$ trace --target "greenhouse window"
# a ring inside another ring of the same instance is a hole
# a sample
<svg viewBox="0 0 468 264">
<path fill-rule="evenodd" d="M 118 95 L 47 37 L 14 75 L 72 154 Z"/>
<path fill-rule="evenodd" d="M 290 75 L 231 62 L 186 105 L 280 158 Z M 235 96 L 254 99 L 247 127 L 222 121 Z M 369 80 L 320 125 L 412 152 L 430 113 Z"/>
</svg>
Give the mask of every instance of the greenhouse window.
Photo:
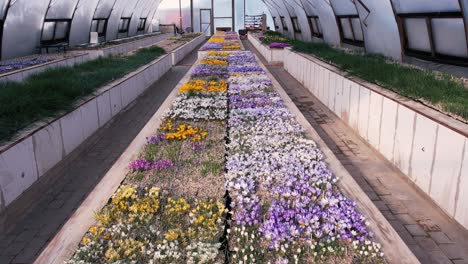
<svg viewBox="0 0 468 264">
<path fill-rule="evenodd" d="M 91 24 L 91 32 L 97 32 L 99 37 L 104 37 L 106 34 L 106 32 L 108 20 L 107 18 L 94 18 Z"/>
<path fill-rule="evenodd" d="M 272 17 L 273 19 L 275 29 L 279 29 L 279 27 L 277 21 L 276 22 L 276 17 Z"/>
<path fill-rule="evenodd" d="M 49 44 L 67 43 L 68 41 L 70 30 L 71 23 L 71 19 L 45 19 L 44 21 L 41 38 L 41 45 L 47 44 L 51 45 Z"/>
<path fill-rule="evenodd" d="M 297 17 L 292 17 L 291 19 L 292 21 L 293 29 L 295 33 L 301 33 L 301 28 Z"/>
<path fill-rule="evenodd" d="M 319 19 L 319 17 L 317 16 L 308 16 L 309 28 L 310 26 L 311 33 L 314 37 L 323 38 L 323 34 Z"/>
<path fill-rule="evenodd" d="M 288 28 L 285 21 L 285 17 L 283 16 L 280 17 L 280 18 L 283 30 L 286 31 L 288 31 Z"/>
<path fill-rule="evenodd" d="M 147 18 L 140 18 L 139 25 L 137 30 L 140 31 L 144 31 L 146 26 Z"/>
<path fill-rule="evenodd" d="M 129 31 L 129 27 L 131 19 L 130 17 L 122 17 L 119 24 L 119 33 L 127 33 Z"/>
<path fill-rule="evenodd" d="M 439 62 L 451 64 L 468 66 L 468 54 L 467 39 L 462 12 L 434 12 L 432 13 L 418 13 L 398 14 L 398 23 L 401 30 L 401 37 L 404 50 L 406 55 Z"/>
<path fill-rule="evenodd" d="M 341 16 L 337 16 L 337 20 L 339 28 L 341 38 L 342 42 L 347 44 L 364 47 L 364 38 L 360 20 L 358 15 L 343 15 Z"/>
</svg>

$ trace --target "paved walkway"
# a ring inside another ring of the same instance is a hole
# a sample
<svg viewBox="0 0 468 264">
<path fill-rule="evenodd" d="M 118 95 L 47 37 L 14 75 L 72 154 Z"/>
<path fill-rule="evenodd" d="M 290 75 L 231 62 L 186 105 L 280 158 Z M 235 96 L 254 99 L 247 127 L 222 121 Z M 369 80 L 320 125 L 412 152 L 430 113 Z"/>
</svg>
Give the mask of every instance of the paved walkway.
<svg viewBox="0 0 468 264">
<path fill-rule="evenodd" d="M 13 219 L 6 223 L 10 230 L 7 234 L 0 234 L 0 264 L 15 263 L 32 263 L 41 251 L 54 236 L 59 229 L 80 205 L 81 203 L 97 184 L 140 131 L 173 89 L 186 73 L 196 60 L 196 50 L 184 59 L 178 66 L 174 67 L 125 110 L 117 116 L 110 124 L 100 130 L 82 145 L 77 153 L 72 154 L 71 158 L 59 164 L 53 171 L 54 175 L 42 176 L 58 179 L 47 184 L 49 192 L 36 194 L 35 197 L 41 197 L 40 201 L 35 202 L 27 215 L 21 219 Z"/>
<path fill-rule="evenodd" d="M 349 172 L 392 225 L 420 261 L 422 263 L 468 263 L 468 232 L 445 214 L 423 194 L 413 187 L 400 172 L 381 155 L 370 146 L 315 97 L 300 83 L 295 79 L 280 65 L 268 65 L 248 41 L 243 41 L 244 46 L 248 49 L 256 52 L 263 62 L 280 83 L 307 119 Z"/>
</svg>

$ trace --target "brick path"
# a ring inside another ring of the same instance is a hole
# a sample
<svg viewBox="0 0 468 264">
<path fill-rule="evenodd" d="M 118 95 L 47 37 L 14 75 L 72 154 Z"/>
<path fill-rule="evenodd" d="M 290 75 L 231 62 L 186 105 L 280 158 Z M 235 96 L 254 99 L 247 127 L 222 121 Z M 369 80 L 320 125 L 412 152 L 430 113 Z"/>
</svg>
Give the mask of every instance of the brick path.
<svg viewBox="0 0 468 264">
<path fill-rule="evenodd" d="M 35 197 L 41 197 L 40 201 L 34 202 L 28 214 L 21 219 L 14 219 L 4 224 L 11 230 L 5 234 L 0 234 L 0 264 L 15 263 L 32 263 L 42 250 L 71 215 L 110 168 L 161 105 L 168 95 L 196 60 L 196 52 L 192 52 L 181 64 L 173 68 L 125 110 L 121 113 L 109 124 L 100 130 L 88 140 L 72 155 L 52 170 L 55 175 L 46 175 L 42 177 L 57 178 L 56 181 L 47 183 L 48 192 L 35 194 Z M 25 201 L 22 203 L 31 203 L 34 201 Z"/>
<path fill-rule="evenodd" d="M 457 264 L 468 263 L 468 231 L 466 230 L 440 210 L 425 194 L 421 194 L 400 172 L 381 155 L 370 146 L 331 111 L 316 98 L 300 83 L 295 79 L 280 65 L 267 65 L 259 53 L 246 41 L 242 41 L 245 47 L 257 53 L 267 67 L 280 83 L 300 110 L 344 166 L 396 230 L 421 263 L 453 263 Z"/>
</svg>

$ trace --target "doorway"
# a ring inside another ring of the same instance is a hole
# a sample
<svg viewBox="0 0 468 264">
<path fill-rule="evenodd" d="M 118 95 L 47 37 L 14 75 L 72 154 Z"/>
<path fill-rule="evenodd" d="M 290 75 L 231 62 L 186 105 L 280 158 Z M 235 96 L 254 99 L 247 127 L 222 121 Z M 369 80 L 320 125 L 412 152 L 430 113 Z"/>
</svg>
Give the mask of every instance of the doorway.
<svg viewBox="0 0 468 264">
<path fill-rule="evenodd" d="M 200 31 L 204 33 L 207 36 L 211 36 L 212 34 L 212 23 L 211 25 L 212 17 L 212 10 L 210 9 L 200 9 Z"/>
</svg>

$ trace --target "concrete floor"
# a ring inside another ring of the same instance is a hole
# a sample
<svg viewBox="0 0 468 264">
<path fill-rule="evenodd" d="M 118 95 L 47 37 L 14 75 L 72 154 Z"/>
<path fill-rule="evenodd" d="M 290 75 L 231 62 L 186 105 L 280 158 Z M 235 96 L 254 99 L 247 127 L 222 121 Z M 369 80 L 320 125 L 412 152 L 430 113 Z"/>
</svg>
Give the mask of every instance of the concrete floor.
<svg viewBox="0 0 468 264">
<path fill-rule="evenodd" d="M 111 167 L 148 121 L 197 59 L 196 49 L 179 64 L 174 67 L 157 82 L 150 87 L 147 91 L 108 124 L 89 139 L 65 160 L 59 164 L 47 175 L 41 177 L 50 179 L 40 186 L 30 189 L 23 199 L 14 204 L 19 207 L 28 207 L 28 213 L 4 218 L 3 226 L 10 231 L 0 234 L 0 264 L 15 263 L 32 263 L 41 251 L 54 236 Z M 31 197 L 40 197 L 38 201 L 31 200 Z"/>
<path fill-rule="evenodd" d="M 468 263 L 468 231 L 466 230 L 440 210 L 429 198 L 414 187 L 412 183 L 408 182 L 404 175 L 400 172 L 381 155 L 370 146 L 366 142 L 324 105 L 300 83 L 293 77 L 280 65 L 269 65 L 248 41 L 243 41 L 244 47 L 255 52 L 269 70 L 276 78 L 291 98 L 328 146 L 334 153 L 344 166 L 392 225 L 421 263 Z"/>
</svg>

